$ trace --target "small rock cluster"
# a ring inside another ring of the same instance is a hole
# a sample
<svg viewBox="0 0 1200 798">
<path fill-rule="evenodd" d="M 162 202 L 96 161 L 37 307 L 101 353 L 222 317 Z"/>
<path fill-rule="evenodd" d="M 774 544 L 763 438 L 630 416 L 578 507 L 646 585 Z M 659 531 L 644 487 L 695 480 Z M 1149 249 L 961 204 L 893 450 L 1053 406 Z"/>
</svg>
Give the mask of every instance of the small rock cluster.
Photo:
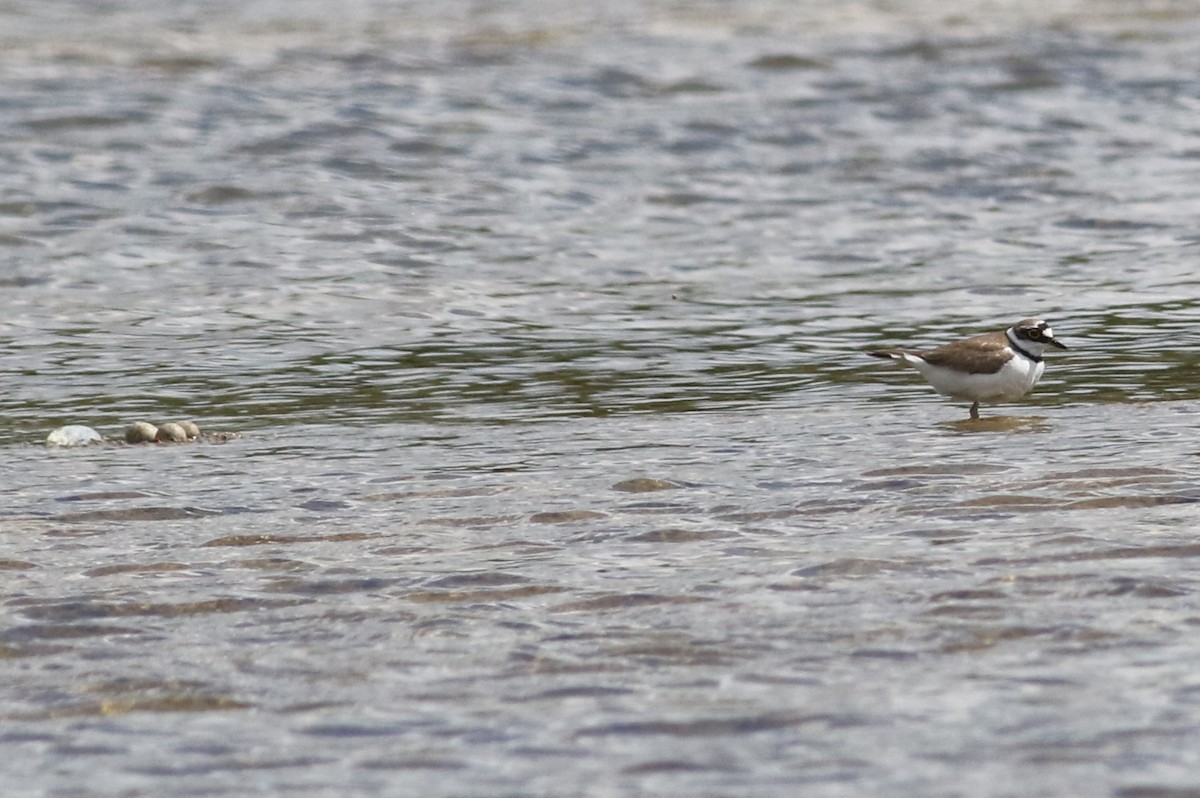
<svg viewBox="0 0 1200 798">
<path fill-rule="evenodd" d="M 124 435 L 125 442 L 131 444 L 157 442 L 183 442 L 194 440 L 200 436 L 200 431 L 197 425 L 189 420 L 178 422 L 169 422 L 157 427 L 145 421 L 135 422 L 126 428 Z"/>
<path fill-rule="evenodd" d="M 196 423 L 189 420 L 170 422 L 156 426 L 144 421 L 133 422 L 124 430 L 123 442 L 129 444 L 158 443 L 179 443 L 195 441 L 201 439 L 214 442 L 222 442 L 240 437 L 237 433 L 221 432 L 202 434 Z M 101 443 L 120 443 L 122 440 L 107 440 L 92 428 L 84 425 L 66 425 L 55 430 L 48 435 L 45 442 L 47 446 L 73 447 Z"/>
</svg>

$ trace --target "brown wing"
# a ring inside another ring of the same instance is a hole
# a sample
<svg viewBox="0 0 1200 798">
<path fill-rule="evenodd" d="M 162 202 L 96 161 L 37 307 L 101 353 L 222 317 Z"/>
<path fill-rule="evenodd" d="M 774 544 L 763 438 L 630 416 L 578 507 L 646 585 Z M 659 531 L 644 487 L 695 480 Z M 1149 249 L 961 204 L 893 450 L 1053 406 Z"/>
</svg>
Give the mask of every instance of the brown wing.
<svg viewBox="0 0 1200 798">
<path fill-rule="evenodd" d="M 973 374 L 987 374 L 996 373 L 1008 359 L 1003 351 L 1010 345 L 1003 331 L 976 336 L 939 347 L 920 355 L 927 363 L 937 366 L 952 367 Z"/>
</svg>

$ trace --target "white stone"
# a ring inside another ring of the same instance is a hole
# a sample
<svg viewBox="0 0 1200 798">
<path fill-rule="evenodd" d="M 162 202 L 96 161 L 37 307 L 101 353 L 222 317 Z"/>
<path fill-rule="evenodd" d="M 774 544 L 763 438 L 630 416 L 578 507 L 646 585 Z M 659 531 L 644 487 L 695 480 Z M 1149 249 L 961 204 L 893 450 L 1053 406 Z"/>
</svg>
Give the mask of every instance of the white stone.
<svg viewBox="0 0 1200 798">
<path fill-rule="evenodd" d="M 65 425 L 51 432 L 47 437 L 45 443 L 49 446 L 74 447 L 100 442 L 102 439 L 98 432 L 92 428 L 84 425 Z"/>
</svg>

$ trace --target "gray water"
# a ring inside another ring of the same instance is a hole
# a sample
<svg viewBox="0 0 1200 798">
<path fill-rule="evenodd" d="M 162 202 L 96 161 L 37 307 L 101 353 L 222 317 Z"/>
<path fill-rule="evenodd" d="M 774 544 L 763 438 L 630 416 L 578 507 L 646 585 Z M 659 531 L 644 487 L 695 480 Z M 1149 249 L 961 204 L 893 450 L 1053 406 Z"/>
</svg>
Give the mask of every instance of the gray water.
<svg viewBox="0 0 1200 798">
<path fill-rule="evenodd" d="M 1172 798 L 1200 795 L 1200 593 L 1196 456 L 1200 115 L 1200 10 L 1185 2 L 608 2 L 593 8 L 549 2 L 15 2 L 0 7 L 0 786 L 7 796 L 443 795 L 448 796 L 1100 796 Z M 977 424 L 909 371 L 863 356 L 872 347 L 934 345 L 1033 315 L 1047 318 L 1070 351 L 1048 353 L 1045 379 L 1022 403 L 985 408 Z M 47 449 L 41 442 L 59 424 L 90 424 L 114 440 L 129 422 L 184 418 L 236 437 L 185 444 Z"/>
</svg>

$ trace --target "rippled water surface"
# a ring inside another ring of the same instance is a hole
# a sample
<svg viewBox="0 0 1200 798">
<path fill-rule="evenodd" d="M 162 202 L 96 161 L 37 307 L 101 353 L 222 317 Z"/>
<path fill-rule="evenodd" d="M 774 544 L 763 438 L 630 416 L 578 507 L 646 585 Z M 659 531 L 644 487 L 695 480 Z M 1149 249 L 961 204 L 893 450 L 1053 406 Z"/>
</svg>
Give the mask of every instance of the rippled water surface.
<svg viewBox="0 0 1200 798">
<path fill-rule="evenodd" d="M 1200 793 L 1200 603 L 1197 460 L 1200 198 L 1200 12 L 1185 2 L 610 2 L 590 8 L 549 2 L 15 2 L 0 7 L 0 775 L 4 796 L 451 795 L 455 796 L 1074 795 L 1174 798 Z M 1044 381 L 1023 403 L 986 408 L 977 423 L 907 370 L 863 356 L 880 346 L 928 347 L 1033 315 L 1046 317 L 1070 350 L 1049 352 Z M 128 422 L 182 419 L 234 436 L 183 445 L 117 444 Z M 46 434 L 66 423 L 89 424 L 113 441 L 82 449 L 45 448 Z"/>
</svg>

